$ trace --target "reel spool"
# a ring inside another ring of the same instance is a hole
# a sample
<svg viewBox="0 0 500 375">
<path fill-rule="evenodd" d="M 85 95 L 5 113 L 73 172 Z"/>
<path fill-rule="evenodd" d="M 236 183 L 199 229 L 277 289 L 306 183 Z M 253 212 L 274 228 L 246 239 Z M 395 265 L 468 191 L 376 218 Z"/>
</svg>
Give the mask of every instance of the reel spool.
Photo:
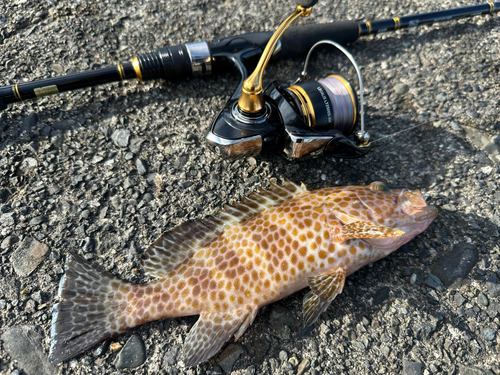
<svg viewBox="0 0 500 375">
<path fill-rule="evenodd" d="M 354 130 L 358 117 L 358 105 L 357 96 L 353 88 L 345 78 L 339 75 L 331 75 L 318 81 L 311 81 L 293 85 L 285 89 L 290 94 L 292 102 L 295 106 L 298 112 L 302 113 L 304 120 L 309 127 L 319 130 L 326 129 L 333 127 L 339 130 L 343 135 L 350 135 Z"/>
</svg>

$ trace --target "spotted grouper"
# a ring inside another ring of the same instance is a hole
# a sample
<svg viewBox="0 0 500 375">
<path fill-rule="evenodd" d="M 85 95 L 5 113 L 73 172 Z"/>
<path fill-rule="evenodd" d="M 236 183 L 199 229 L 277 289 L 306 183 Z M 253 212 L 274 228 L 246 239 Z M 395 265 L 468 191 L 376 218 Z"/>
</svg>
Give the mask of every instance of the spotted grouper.
<svg viewBox="0 0 500 375">
<path fill-rule="evenodd" d="M 55 364 L 73 357 L 103 341 L 144 323 L 160 319 L 193 315 L 200 315 L 184 341 L 184 357 L 186 366 L 196 365 L 214 356 L 233 335 L 237 340 L 255 319 L 258 309 L 308 286 L 311 290 L 304 296 L 303 307 L 304 326 L 312 325 L 342 290 L 347 276 L 364 266 L 386 256 L 425 230 L 437 214 L 436 207 L 427 206 L 418 190 L 390 189 L 380 182 L 358 187 L 335 187 L 310 191 L 287 180 L 282 186 L 272 185 L 271 190 L 263 190 L 211 217 L 188 221 L 163 234 L 150 245 L 143 257 L 144 270 L 158 280 L 147 284 L 134 284 L 125 282 L 74 254 L 68 254 L 65 274 L 60 283 L 59 294 L 60 302 L 54 306 L 52 322 L 52 341 L 49 360 Z"/>
</svg>

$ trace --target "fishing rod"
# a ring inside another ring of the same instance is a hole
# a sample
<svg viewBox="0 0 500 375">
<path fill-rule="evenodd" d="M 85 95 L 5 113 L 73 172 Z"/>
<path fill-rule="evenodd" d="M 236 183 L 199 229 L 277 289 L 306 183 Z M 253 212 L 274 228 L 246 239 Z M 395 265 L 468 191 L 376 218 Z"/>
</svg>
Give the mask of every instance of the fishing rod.
<svg viewBox="0 0 500 375">
<path fill-rule="evenodd" d="M 98 85 L 131 79 L 142 81 L 157 79 L 164 79 L 168 81 L 177 81 L 203 75 L 209 75 L 227 70 L 229 64 L 234 66 L 234 59 L 239 60 L 238 71 L 242 65 L 246 70 L 259 57 L 273 34 L 272 32 L 257 32 L 228 37 L 220 40 L 208 42 L 204 41 L 162 48 L 156 53 L 149 53 L 135 56 L 132 61 L 114 66 L 29 82 L 0 87 L 0 110 L 6 109 L 8 104 Z M 332 23 L 299 26 L 289 29 L 285 32 L 273 53 L 274 57 L 288 58 L 305 55 L 316 42 L 325 39 L 331 39 L 343 45 L 354 42 L 362 36 L 473 16 L 493 13 L 500 11 L 500 2 L 490 2 L 488 3 L 426 13 L 366 22 L 344 21 Z"/>
<path fill-rule="evenodd" d="M 270 152 L 283 152 L 288 158 L 299 158 L 306 155 L 325 154 L 340 158 L 356 158 L 367 154 L 371 148 L 370 138 L 364 126 L 363 82 L 360 70 L 355 60 L 342 45 L 354 42 L 361 36 L 478 15 L 494 13 L 500 11 L 500 1 L 420 14 L 366 22 L 345 21 L 327 24 L 309 25 L 289 28 L 298 18 L 308 16 L 318 0 L 296 1 L 296 10 L 273 32 L 263 32 L 244 34 L 210 42 L 200 42 L 162 48 L 156 53 L 149 53 L 137 56 L 130 62 L 114 66 L 31 82 L 0 87 L 0 109 L 6 109 L 8 104 L 50 95 L 81 88 L 130 79 L 141 81 L 162 78 L 168 81 L 180 80 L 227 71 L 230 66 L 242 77 L 238 87 L 207 130 L 206 141 L 216 154 L 228 158 L 239 158 Z M 325 44 L 332 45 L 341 51 L 352 63 L 357 73 L 359 83 L 360 101 L 352 86 L 344 77 L 334 74 L 318 81 L 306 81 L 308 65 L 311 53 L 316 47 Z M 302 73 L 297 80 L 289 84 L 274 81 L 266 88 L 261 87 L 263 75 L 271 56 L 290 57 L 300 56 L 308 53 Z M 358 122 L 362 123 L 359 131 L 355 132 Z M 251 67 L 256 67 L 252 74 L 248 74 Z"/>
</svg>

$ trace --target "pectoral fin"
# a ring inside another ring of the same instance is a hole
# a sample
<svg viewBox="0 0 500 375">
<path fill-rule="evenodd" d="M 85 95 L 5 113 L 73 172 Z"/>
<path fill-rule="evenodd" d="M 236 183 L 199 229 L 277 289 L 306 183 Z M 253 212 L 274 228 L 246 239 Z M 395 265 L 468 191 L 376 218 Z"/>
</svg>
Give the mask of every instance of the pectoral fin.
<svg viewBox="0 0 500 375">
<path fill-rule="evenodd" d="M 372 238 L 379 238 L 398 237 L 404 234 L 405 232 L 398 229 L 378 224 L 373 222 L 365 221 L 359 221 L 343 226 L 342 229 L 342 234 L 343 240 L 359 238 L 365 239 Z"/>
<path fill-rule="evenodd" d="M 325 216 L 325 221 L 329 228 L 334 241 L 342 243 L 346 240 L 360 238 L 366 239 L 375 238 L 382 238 L 397 237 L 403 235 L 404 231 L 386 226 L 370 221 L 361 221 L 357 218 L 338 210 L 332 209 L 326 209 Z"/>
<path fill-rule="evenodd" d="M 311 291 L 304 297 L 303 306 L 303 310 L 304 328 L 314 323 L 318 318 L 327 308 L 336 296 L 341 293 L 345 282 L 346 275 L 346 271 L 343 267 L 327 275 L 312 276 L 307 278 Z"/>
<path fill-rule="evenodd" d="M 210 358 L 217 353 L 226 342 L 234 335 L 238 338 L 252 322 L 255 317 L 257 310 L 250 312 L 243 308 L 227 312 L 217 313 L 202 313 L 196 323 L 192 328 L 186 338 L 184 345 L 184 355 L 186 367 L 194 366 Z"/>
</svg>

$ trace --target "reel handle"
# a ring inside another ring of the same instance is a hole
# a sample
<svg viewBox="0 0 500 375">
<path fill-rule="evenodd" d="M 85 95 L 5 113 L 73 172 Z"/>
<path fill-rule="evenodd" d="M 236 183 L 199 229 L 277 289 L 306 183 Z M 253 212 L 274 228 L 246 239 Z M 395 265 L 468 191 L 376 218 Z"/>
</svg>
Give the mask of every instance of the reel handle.
<svg viewBox="0 0 500 375">
<path fill-rule="evenodd" d="M 285 31 L 300 17 L 306 17 L 310 15 L 312 11 L 311 7 L 304 7 L 298 4 L 295 10 L 285 21 L 284 20 L 272 36 L 267 44 L 255 69 L 253 72 L 243 83 L 241 95 L 238 104 L 239 110 L 247 115 L 258 115 L 263 114 L 265 107 L 265 103 L 263 95 L 263 88 L 262 84 L 264 72 L 271 57 L 277 45 L 279 40 Z"/>
</svg>

